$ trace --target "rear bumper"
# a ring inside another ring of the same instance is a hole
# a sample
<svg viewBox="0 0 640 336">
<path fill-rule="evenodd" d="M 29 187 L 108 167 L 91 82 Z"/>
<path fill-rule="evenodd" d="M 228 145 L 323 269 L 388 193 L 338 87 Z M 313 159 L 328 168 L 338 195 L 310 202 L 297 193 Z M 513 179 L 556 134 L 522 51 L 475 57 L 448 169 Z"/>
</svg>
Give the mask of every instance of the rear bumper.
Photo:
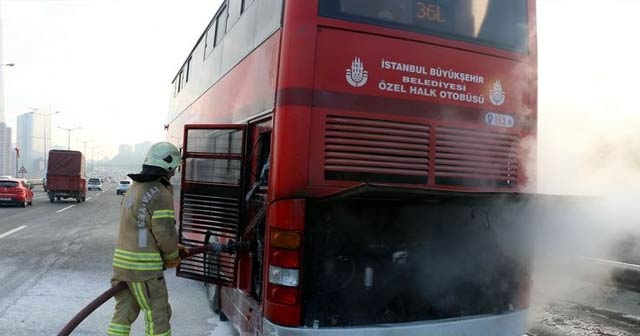
<svg viewBox="0 0 640 336">
<path fill-rule="evenodd" d="M 375 325 L 363 327 L 333 328 L 294 328 L 278 326 L 265 319 L 263 323 L 263 336 L 270 336 L 520 336 L 526 333 L 527 310 L 499 315 L 490 315 L 422 322 Z"/>
<path fill-rule="evenodd" d="M 48 192 L 48 196 L 51 197 L 58 197 L 67 198 L 80 196 L 84 195 L 84 192 L 80 191 L 55 191 L 49 190 Z"/>
</svg>

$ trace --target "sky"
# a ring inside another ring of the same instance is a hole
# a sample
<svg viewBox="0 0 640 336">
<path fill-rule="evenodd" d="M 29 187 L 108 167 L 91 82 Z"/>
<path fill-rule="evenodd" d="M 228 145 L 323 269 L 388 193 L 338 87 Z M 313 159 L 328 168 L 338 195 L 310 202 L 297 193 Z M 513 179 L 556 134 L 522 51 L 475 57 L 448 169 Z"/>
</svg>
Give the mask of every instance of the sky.
<svg viewBox="0 0 640 336">
<path fill-rule="evenodd" d="M 46 112 L 60 111 L 53 119 L 54 144 L 65 146 L 68 133 L 56 127 L 74 128 L 80 126 L 81 130 L 72 132 L 72 147 L 83 149 L 79 140 L 86 141 L 106 155 L 115 155 L 119 144 L 162 140 L 169 99 L 169 85 L 173 77 L 218 7 L 221 0 L 0 0 L 0 7 L 4 28 L 4 63 L 14 62 L 17 66 L 5 69 L 5 112 L 10 126 L 15 126 L 15 117 L 34 107 Z M 540 190 L 544 192 L 590 191 L 611 183 L 612 178 L 621 184 L 640 183 L 637 172 L 640 165 L 640 119 L 637 106 L 640 50 L 636 13 L 640 12 L 640 0 L 538 0 L 537 5 L 539 64 L 539 127 L 537 176 Z"/>
<path fill-rule="evenodd" d="M 6 120 L 10 127 L 15 127 L 17 115 L 39 108 L 42 113 L 61 111 L 52 118 L 53 144 L 66 147 L 68 132 L 58 128 L 82 128 L 71 132 L 71 148 L 83 150 L 84 144 L 77 141 L 92 141 L 86 145 L 107 156 L 117 155 L 118 145 L 163 140 L 170 93 L 169 86 L 174 76 L 219 6 L 220 0 L 0 0 L 0 8 L 4 29 L 4 63 L 16 63 L 15 67 L 2 69 L 5 79 L 5 108 Z"/>
</svg>

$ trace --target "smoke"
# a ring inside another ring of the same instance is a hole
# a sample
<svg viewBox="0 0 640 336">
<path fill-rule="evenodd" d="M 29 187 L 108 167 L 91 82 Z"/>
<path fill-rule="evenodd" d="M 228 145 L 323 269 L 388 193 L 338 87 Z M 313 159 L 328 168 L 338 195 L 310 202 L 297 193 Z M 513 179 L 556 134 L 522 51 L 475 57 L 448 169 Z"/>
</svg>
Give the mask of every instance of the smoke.
<svg viewBox="0 0 640 336">
<path fill-rule="evenodd" d="M 549 236 L 559 231 L 565 232 L 564 250 L 576 246 L 593 245 L 593 251 L 581 251 L 587 254 L 602 254 L 602 245 L 615 245 L 621 236 L 640 234 L 640 213 L 634 209 L 637 190 L 640 189 L 640 118 L 638 114 L 633 79 L 640 77 L 640 67 L 632 65 L 640 53 L 639 46 L 620 42 L 634 38 L 633 16 L 640 8 L 640 3 L 629 1 L 613 1 L 606 6 L 595 6 L 598 2 L 590 0 L 584 1 L 571 0 L 567 1 L 538 1 L 539 92 L 537 164 L 532 170 L 537 171 L 537 191 L 544 194 L 591 195 L 593 198 L 575 198 L 561 219 L 557 218 L 556 231 L 546 232 Z M 596 26 L 590 23 L 597 21 L 602 23 Z"/>
<path fill-rule="evenodd" d="M 537 193 L 570 195 L 564 198 L 551 198 L 541 206 L 537 215 L 540 220 L 536 235 L 536 257 L 533 293 L 534 325 L 539 325 L 549 313 L 549 303 L 572 302 L 613 311 L 617 309 L 611 303 L 617 295 L 625 295 L 621 285 L 614 280 L 618 278 L 617 268 L 597 260 L 602 259 L 640 264 L 640 213 L 636 206 L 640 184 L 640 125 L 633 80 L 640 77 L 640 68 L 632 64 L 639 53 L 638 46 L 622 42 L 633 38 L 632 15 L 640 9 L 640 3 L 629 1 L 612 1 L 605 6 L 598 6 L 596 1 L 538 1 L 539 94 L 537 163 L 531 169 L 537 172 Z"/>
</svg>

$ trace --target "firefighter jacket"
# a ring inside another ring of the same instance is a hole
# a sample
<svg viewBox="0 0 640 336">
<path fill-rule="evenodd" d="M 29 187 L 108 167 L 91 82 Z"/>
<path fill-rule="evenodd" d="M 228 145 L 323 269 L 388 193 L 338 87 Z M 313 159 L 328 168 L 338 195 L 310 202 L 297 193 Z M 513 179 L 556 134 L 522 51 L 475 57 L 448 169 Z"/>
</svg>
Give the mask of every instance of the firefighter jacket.
<svg viewBox="0 0 640 336">
<path fill-rule="evenodd" d="M 121 207 L 121 217 L 118 232 L 118 236 L 113 261 L 113 279 L 124 281 L 144 281 L 156 278 L 161 275 L 164 269 L 164 261 L 174 261 L 179 258 L 178 245 L 178 237 L 175 227 L 175 217 L 173 205 L 173 190 L 167 179 L 163 177 L 149 182 L 134 182 L 125 195 Z"/>
</svg>

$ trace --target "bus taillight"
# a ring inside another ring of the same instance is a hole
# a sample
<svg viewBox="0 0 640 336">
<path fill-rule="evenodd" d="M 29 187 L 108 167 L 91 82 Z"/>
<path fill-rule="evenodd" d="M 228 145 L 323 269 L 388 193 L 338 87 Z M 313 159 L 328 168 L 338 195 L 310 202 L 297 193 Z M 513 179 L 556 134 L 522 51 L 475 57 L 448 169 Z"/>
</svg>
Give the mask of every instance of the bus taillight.
<svg viewBox="0 0 640 336">
<path fill-rule="evenodd" d="M 286 268 L 296 268 L 300 267 L 300 255 L 298 251 L 274 250 L 271 254 L 271 265 L 278 266 Z"/>
<path fill-rule="evenodd" d="M 280 248 L 293 250 L 294 249 L 299 249 L 301 241 L 301 237 L 300 233 L 295 231 L 273 230 L 271 234 L 271 246 L 275 248 Z"/>
<path fill-rule="evenodd" d="M 270 301 L 275 303 L 287 305 L 294 305 L 298 304 L 299 290 L 297 287 L 289 287 L 272 284 L 269 284 L 268 290 L 267 294 Z"/>
<path fill-rule="evenodd" d="M 269 288 L 268 294 L 270 299 L 275 302 L 292 305 L 298 303 L 298 295 L 300 258 L 300 254 L 299 250 L 301 243 L 301 235 L 298 231 L 280 230 L 275 229 L 271 232 L 270 239 L 270 244 L 271 248 L 268 274 Z"/>
</svg>

